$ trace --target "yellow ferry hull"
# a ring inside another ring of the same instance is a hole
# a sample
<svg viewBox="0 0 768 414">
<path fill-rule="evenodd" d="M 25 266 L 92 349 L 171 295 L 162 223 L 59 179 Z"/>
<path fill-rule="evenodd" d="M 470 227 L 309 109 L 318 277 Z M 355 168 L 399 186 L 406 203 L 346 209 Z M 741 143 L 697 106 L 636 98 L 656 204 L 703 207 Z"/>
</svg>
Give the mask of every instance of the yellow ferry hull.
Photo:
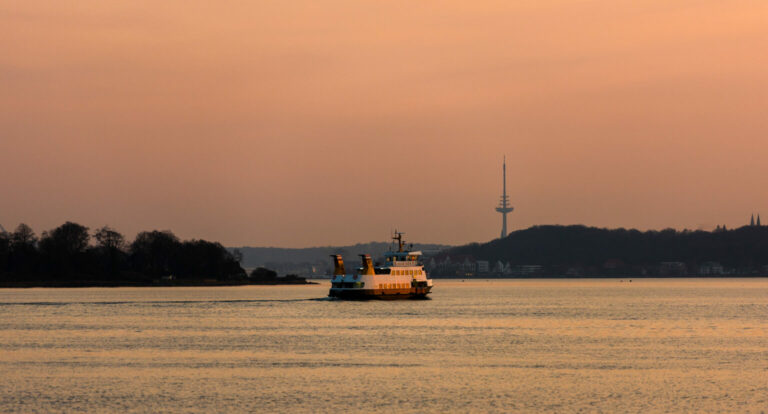
<svg viewBox="0 0 768 414">
<path fill-rule="evenodd" d="M 402 289 L 365 289 L 343 288 L 330 288 L 329 297 L 351 300 L 369 300 L 373 299 L 388 300 L 411 299 L 426 299 L 431 290 L 431 286 L 425 287 L 414 287 Z"/>
</svg>

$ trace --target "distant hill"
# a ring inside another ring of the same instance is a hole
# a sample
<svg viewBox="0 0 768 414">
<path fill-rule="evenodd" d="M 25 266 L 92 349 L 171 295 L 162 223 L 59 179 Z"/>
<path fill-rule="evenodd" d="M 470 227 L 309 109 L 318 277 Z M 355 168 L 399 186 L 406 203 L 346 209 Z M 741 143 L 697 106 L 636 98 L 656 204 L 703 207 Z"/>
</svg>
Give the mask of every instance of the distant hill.
<svg viewBox="0 0 768 414">
<path fill-rule="evenodd" d="M 375 258 L 380 258 L 390 247 L 390 243 L 380 242 L 370 242 L 346 246 L 333 246 L 302 248 L 252 247 L 237 247 L 243 255 L 241 265 L 246 268 L 252 268 L 261 266 L 276 270 L 280 274 L 293 273 L 301 275 L 317 275 L 328 274 L 331 266 L 330 254 L 341 254 L 346 263 L 357 266 L 360 260 L 357 254 L 370 254 Z M 413 249 L 435 254 L 440 251 L 452 247 L 446 245 L 413 243 Z"/>
<path fill-rule="evenodd" d="M 441 253 L 439 257 L 471 257 L 475 260 L 484 260 L 492 263 L 499 262 L 513 266 L 537 265 L 541 267 L 540 274 L 607 275 L 694 275 L 712 271 L 722 274 L 755 275 L 764 274 L 768 263 L 768 226 L 746 226 L 734 230 L 698 231 L 677 231 L 673 229 L 642 232 L 638 230 L 593 228 L 579 225 L 569 226 L 546 225 L 513 232 L 504 238 L 481 244 L 472 244 L 451 248 Z"/>
</svg>

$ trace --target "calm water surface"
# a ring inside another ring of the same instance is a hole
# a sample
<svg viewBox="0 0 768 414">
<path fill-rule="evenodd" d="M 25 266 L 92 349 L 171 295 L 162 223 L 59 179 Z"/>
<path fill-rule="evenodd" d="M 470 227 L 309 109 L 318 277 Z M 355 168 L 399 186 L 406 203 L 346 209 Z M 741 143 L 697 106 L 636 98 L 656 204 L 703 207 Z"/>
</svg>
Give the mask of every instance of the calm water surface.
<svg viewBox="0 0 768 414">
<path fill-rule="evenodd" d="M 347 302 L 326 300 L 328 282 L 315 286 L 184 288 L 1 289 L 0 296 L 0 412 L 60 411 L 115 412 L 182 412 L 239 411 L 294 412 L 367 411 L 374 412 L 631 411 L 768 412 L 768 279 L 730 280 L 599 280 L 459 281 L 438 280 L 431 301 Z"/>
</svg>

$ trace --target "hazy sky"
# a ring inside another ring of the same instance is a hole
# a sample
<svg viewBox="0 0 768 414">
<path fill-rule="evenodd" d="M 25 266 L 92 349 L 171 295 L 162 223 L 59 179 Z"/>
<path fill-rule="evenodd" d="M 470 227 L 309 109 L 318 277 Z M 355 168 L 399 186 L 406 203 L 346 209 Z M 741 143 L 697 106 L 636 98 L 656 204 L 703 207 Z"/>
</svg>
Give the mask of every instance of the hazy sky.
<svg viewBox="0 0 768 414">
<path fill-rule="evenodd" d="M 768 2 L 764 0 L 636 0 L 372 1 L 361 0 L 157 1 L 5 1 L 0 2 L 0 223 L 10 229 L 24 221 L 40 232 L 70 220 L 92 227 L 111 225 L 130 237 L 144 229 L 170 229 L 183 238 L 205 238 L 231 245 L 309 246 L 386 239 L 395 226 L 416 241 L 456 244 L 498 238 L 500 215 L 493 211 L 501 191 L 501 158 L 507 154 L 509 195 L 516 210 L 509 217 L 510 230 L 552 223 L 641 228 L 703 228 L 744 225 L 752 212 L 768 214 Z"/>
</svg>

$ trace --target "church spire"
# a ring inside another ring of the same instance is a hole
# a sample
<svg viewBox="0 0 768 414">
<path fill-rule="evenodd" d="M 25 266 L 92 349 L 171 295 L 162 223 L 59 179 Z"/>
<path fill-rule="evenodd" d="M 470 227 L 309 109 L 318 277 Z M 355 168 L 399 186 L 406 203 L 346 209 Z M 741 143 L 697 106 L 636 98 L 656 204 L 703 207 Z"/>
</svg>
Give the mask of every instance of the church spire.
<svg viewBox="0 0 768 414">
<path fill-rule="evenodd" d="M 754 214 L 752 214 L 750 222 L 750 226 L 752 227 L 755 226 L 755 219 Z"/>
<path fill-rule="evenodd" d="M 759 216 L 759 214 L 757 215 L 756 226 L 761 226 L 760 214 Z"/>
</svg>

